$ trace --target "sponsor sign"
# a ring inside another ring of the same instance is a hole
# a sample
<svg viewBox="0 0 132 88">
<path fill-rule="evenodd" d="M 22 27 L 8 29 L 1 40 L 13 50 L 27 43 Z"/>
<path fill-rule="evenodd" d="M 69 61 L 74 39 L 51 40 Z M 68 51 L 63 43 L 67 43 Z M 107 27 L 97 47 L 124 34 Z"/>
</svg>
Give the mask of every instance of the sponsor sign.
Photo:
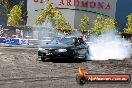
<svg viewBox="0 0 132 88">
<path fill-rule="evenodd" d="M 89 74 L 85 71 L 86 70 L 80 67 L 78 69 L 78 73 L 76 79 L 79 84 L 92 83 L 117 83 L 115 84 L 120 83 L 130 83 L 131 81 L 131 76 L 128 74 Z"/>
</svg>

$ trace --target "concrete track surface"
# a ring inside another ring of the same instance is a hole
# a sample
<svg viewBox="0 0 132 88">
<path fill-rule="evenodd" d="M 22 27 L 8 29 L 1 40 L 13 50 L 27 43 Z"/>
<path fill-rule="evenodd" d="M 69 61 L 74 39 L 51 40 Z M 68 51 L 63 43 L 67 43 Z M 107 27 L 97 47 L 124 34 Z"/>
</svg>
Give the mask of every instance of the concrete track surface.
<svg viewBox="0 0 132 88">
<path fill-rule="evenodd" d="M 77 68 L 80 66 L 84 67 L 90 75 L 91 74 L 131 74 L 132 77 L 132 58 L 127 59 L 120 61 L 122 60 L 117 60 L 97 61 L 88 61 L 84 62 L 78 61 L 62 60 L 62 59 L 53 60 L 49 60 L 45 62 L 39 61 L 37 59 L 37 49 L 35 48 L 6 47 L 1 47 L 0 50 L 0 88 L 132 88 L 132 83 L 128 84 L 86 84 L 82 86 L 82 85 L 77 84 L 76 80 Z"/>
</svg>

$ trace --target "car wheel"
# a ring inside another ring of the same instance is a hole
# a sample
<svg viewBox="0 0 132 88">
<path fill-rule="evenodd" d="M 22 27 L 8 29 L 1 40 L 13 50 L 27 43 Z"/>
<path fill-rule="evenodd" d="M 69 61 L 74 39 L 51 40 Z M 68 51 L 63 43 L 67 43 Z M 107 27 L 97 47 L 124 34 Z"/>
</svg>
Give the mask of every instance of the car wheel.
<svg viewBox="0 0 132 88">
<path fill-rule="evenodd" d="M 84 56 L 85 56 L 84 60 L 86 61 L 91 59 L 90 58 L 89 51 L 87 51 Z"/>
<path fill-rule="evenodd" d="M 41 56 L 41 61 L 46 61 L 46 58 L 42 57 Z"/>
<path fill-rule="evenodd" d="M 82 85 L 86 83 L 86 78 L 82 76 L 80 76 L 76 78 L 77 84 L 78 82 L 81 86 Z"/>
<path fill-rule="evenodd" d="M 73 62 L 75 59 L 75 51 L 74 51 L 69 54 L 70 56 L 69 57 Z"/>
</svg>

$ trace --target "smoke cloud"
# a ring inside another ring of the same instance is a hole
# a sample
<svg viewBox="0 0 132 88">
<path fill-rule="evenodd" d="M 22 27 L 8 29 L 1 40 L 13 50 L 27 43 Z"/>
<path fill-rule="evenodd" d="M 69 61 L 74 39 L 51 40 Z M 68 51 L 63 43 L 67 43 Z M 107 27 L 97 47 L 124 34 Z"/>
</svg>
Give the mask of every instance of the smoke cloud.
<svg viewBox="0 0 132 88">
<path fill-rule="evenodd" d="M 98 36 L 90 36 L 90 40 L 89 44 L 90 50 L 91 59 L 94 60 L 106 60 L 111 59 L 122 60 L 126 58 L 129 58 L 131 54 L 129 48 L 130 45 L 125 46 L 127 45 L 124 44 L 129 44 L 128 41 L 124 40 L 126 39 L 121 38 L 121 36 L 115 33 L 117 32 L 114 31 L 108 31 L 103 34 L 97 37 Z"/>
</svg>

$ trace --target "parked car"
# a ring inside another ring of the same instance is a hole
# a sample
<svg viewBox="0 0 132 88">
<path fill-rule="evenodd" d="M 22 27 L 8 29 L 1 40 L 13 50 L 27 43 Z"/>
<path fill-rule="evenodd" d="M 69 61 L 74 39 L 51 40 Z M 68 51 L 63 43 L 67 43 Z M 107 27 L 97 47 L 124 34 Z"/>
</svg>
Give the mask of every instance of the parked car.
<svg viewBox="0 0 132 88">
<path fill-rule="evenodd" d="M 48 57 L 49 59 L 52 58 L 64 58 L 75 59 L 79 59 L 86 60 L 88 57 L 89 53 L 89 49 L 88 45 L 84 42 L 82 38 L 74 37 L 57 37 L 53 38 L 50 42 L 48 42 L 39 48 L 38 53 L 38 57 L 43 61 L 45 61 Z"/>
</svg>

